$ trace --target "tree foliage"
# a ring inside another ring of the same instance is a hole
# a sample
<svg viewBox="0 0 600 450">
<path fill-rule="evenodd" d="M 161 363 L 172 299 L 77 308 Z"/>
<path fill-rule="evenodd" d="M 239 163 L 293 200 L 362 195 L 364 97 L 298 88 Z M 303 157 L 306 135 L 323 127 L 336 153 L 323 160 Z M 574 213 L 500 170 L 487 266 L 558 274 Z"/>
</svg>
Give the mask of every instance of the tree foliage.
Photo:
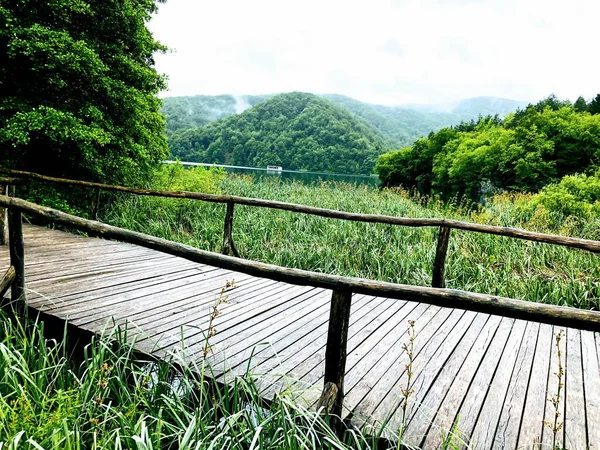
<svg viewBox="0 0 600 450">
<path fill-rule="evenodd" d="M 280 165 L 287 169 L 370 174 L 377 157 L 387 149 L 378 135 L 357 117 L 328 101 L 311 94 L 299 93 L 277 95 L 238 115 L 194 129 L 179 130 L 170 135 L 169 144 L 173 156 L 183 160 L 210 163 L 221 163 L 245 166 L 264 167 L 268 165 Z"/>
<path fill-rule="evenodd" d="M 379 158 L 376 169 L 384 185 L 399 185 L 425 193 L 436 193 L 446 198 L 454 196 L 465 197 L 478 202 L 488 192 L 498 190 L 514 190 L 536 192 L 548 184 L 560 181 L 564 176 L 580 173 L 590 174 L 595 172 L 600 164 L 600 115 L 594 115 L 578 101 L 576 106 L 551 96 L 538 103 L 509 115 L 504 120 L 488 117 L 472 123 L 441 130 L 415 142 L 413 146 L 385 154 Z"/>
<path fill-rule="evenodd" d="M 168 155 L 164 130 L 164 118 L 160 112 L 161 103 L 155 94 L 165 87 L 165 80 L 154 69 L 153 53 L 165 50 L 152 36 L 145 24 L 156 9 L 155 0 L 116 1 L 54 0 L 44 2 L 29 0 L 17 0 L 0 2 L 0 158 L 5 165 L 51 174 L 115 182 L 133 183 L 155 163 Z"/>
</svg>

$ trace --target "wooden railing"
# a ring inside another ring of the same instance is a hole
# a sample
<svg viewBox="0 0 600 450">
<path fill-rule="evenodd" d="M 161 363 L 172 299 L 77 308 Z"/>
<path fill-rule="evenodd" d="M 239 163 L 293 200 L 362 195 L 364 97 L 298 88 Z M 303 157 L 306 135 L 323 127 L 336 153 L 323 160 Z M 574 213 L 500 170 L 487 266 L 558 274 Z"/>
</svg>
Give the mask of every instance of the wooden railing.
<svg viewBox="0 0 600 450">
<path fill-rule="evenodd" d="M 186 245 L 71 215 L 14 197 L 14 185 L 23 182 L 17 178 L 0 179 L 0 183 L 11 184 L 10 196 L 0 194 L 0 208 L 8 209 L 8 220 L 10 255 L 10 267 L 0 281 L 0 292 L 3 296 L 10 286 L 12 303 L 23 309 L 26 302 L 22 213 L 54 223 L 84 231 L 103 238 L 126 242 L 184 258 L 188 260 L 255 276 L 298 285 L 308 285 L 333 290 L 331 304 L 325 362 L 325 384 L 319 404 L 336 416 L 341 414 L 346 357 L 346 349 L 352 294 L 356 293 L 424 303 L 444 307 L 455 308 L 587 330 L 600 331 L 600 312 L 531 302 L 444 288 L 444 268 L 451 228 L 512 237 L 580 249 L 600 253 L 600 242 L 531 232 L 512 228 L 505 228 L 441 219 L 413 219 L 388 216 L 350 213 L 273 201 L 223 195 L 215 195 L 180 191 L 176 192 L 134 189 L 75 180 L 66 180 L 18 171 L 5 171 L 15 176 L 136 194 L 180 198 L 188 198 L 214 202 L 226 203 L 222 254 L 202 250 Z M 410 226 L 440 226 L 433 275 L 433 287 L 412 286 L 358 278 L 339 276 L 273 265 L 239 258 L 232 236 L 234 204 L 266 207 L 347 220 Z"/>
</svg>

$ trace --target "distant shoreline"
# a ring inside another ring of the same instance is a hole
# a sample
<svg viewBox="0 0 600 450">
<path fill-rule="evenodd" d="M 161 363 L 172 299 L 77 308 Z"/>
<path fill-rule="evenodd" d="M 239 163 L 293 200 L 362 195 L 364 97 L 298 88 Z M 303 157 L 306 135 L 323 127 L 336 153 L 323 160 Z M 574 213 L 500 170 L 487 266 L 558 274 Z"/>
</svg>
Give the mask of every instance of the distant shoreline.
<svg viewBox="0 0 600 450">
<path fill-rule="evenodd" d="M 251 170 L 266 171 L 273 172 L 272 170 L 266 168 L 239 166 L 221 164 L 211 163 L 206 163 L 188 162 L 180 161 L 166 160 L 162 162 L 168 164 L 174 164 L 179 163 L 185 166 L 195 166 L 212 167 L 236 169 Z M 367 178 L 379 178 L 376 174 L 369 175 L 359 174 L 346 174 L 340 173 L 318 172 L 306 171 L 286 170 L 284 169 L 277 172 L 289 173 L 332 176 L 343 176 Z"/>
</svg>

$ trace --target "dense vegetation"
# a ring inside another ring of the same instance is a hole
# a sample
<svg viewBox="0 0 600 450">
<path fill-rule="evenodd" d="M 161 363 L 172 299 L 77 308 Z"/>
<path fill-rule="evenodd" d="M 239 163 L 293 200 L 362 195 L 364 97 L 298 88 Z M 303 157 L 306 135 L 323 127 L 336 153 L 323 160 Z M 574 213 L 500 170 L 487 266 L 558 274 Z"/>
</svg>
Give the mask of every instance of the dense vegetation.
<svg viewBox="0 0 600 450">
<path fill-rule="evenodd" d="M 160 111 L 161 101 L 155 96 L 165 86 L 163 77 L 157 74 L 153 66 L 153 54 L 165 48 L 154 40 L 146 25 L 156 7 L 155 0 L 141 0 L 133 2 L 95 2 L 59 0 L 50 2 L 26 0 L 6 2 L 0 4 L 0 133 L 0 159 L 4 165 L 52 174 L 114 182 L 134 183 L 154 165 L 168 154 L 164 132 L 165 120 Z"/>
<path fill-rule="evenodd" d="M 489 117 L 441 130 L 415 142 L 413 146 L 385 154 L 379 158 L 376 169 L 384 185 L 389 186 L 399 185 L 422 194 L 437 194 L 444 198 L 463 197 L 473 201 L 482 201 L 486 195 L 501 191 L 517 191 L 536 192 L 551 184 L 560 183 L 563 177 L 584 174 L 583 183 L 596 183 L 595 175 L 600 168 L 600 115 L 593 114 L 600 100 L 600 96 L 588 104 L 582 98 L 574 105 L 551 97 L 509 115 L 504 120 Z M 590 187 L 582 195 L 590 205 L 600 200 L 600 193 Z M 547 187 L 546 192 L 556 193 L 565 189 Z"/>
<path fill-rule="evenodd" d="M 430 286 L 435 249 L 435 229 L 397 227 L 335 220 L 261 208 L 237 207 L 233 236 L 242 257 L 289 267 L 424 286 Z M 413 199 L 404 190 L 373 188 L 331 183 L 308 185 L 267 180 L 256 181 L 248 177 L 227 176 L 222 172 L 199 169 L 185 171 L 178 165 L 162 168 L 156 187 L 163 189 L 200 188 L 204 191 L 278 200 L 348 211 L 411 217 L 441 217 L 600 239 L 600 218 L 583 220 L 540 209 L 531 214 L 521 207 L 532 199 L 531 195 L 497 195 L 485 207 L 474 211 L 460 205 L 443 204 L 434 198 Z M 600 309 L 600 285 L 595 281 L 600 274 L 595 255 L 554 246 L 468 232 L 453 232 L 447 262 L 447 287 L 535 301 L 586 308 Z M 186 243 L 207 250 L 221 252 L 224 206 L 201 202 L 127 196 L 103 214 L 103 220 L 119 226 Z"/>
<path fill-rule="evenodd" d="M 65 335 L 49 336 L 43 322 L 33 322 L 8 316 L 0 309 L 0 448 L 10 450 L 71 449 L 136 449 L 140 450 L 161 449 L 195 450 L 208 449 L 244 450 L 251 448 L 296 450 L 315 448 L 343 450 L 377 448 L 376 440 L 351 431 L 342 443 L 327 426 L 322 416 L 301 406 L 287 393 L 278 396 L 268 410 L 264 409 L 253 378 L 249 375 L 235 379 L 228 385 L 217 387 L 210 380 L 210 368 L 202 363 L 194 364 L 184 358 L 173 356 L 171 360 L 152 361 L 134 352 L 134 348 L 119 331 L 96 339 L 81 352 L 72 353 Z"/>
<path fill-rule="evenodd" d="M 328 101 L 311 94 L 299 93 L 277 95 L 238 115 L 198 128 L 175 131 L 169 141 L 172 155 L 182 160 L 210 163 L 221 163 L 245 166 L 264 167 L 268 165 L 279 165 L 292 170 L 307 170 L 371 174 L 376 159 L 386 148 L 380 136 L 354 115 Z"/>
</svg>

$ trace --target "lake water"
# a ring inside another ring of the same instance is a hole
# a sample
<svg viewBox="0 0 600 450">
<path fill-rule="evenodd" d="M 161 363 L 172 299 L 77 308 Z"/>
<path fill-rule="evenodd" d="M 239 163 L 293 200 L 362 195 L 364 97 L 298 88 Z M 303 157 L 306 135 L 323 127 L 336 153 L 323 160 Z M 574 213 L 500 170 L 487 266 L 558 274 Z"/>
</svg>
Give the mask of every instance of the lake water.
<svg viewBox="0 0 600 450">
<path fill-rule="evenodd" d="M 259 168 L 235 166 L 213 164 L 186 162 L 181 162 L 182 165 L 187 166 L 217 167 L 222 168 L 228 173 L 232 173 L 249 175 L 258 180 L 264 178 L 275 179 L 279 179 L 284 182 L 289 181 L 297 181 L 306 184 L 318 183 L 325 181 L 332 181 L 348 183 L 356 185 L 367 185 L 377 187 L 379 182 L 378 176 L 374 175 L 370 176 L 347 174 L 338 174 L 315 172 L 286 170 L 278 171 L 272 171 L 265 168 Z M 173 161 L 165 161 L 168 163 L 173 163 Z"/>
</svg>

